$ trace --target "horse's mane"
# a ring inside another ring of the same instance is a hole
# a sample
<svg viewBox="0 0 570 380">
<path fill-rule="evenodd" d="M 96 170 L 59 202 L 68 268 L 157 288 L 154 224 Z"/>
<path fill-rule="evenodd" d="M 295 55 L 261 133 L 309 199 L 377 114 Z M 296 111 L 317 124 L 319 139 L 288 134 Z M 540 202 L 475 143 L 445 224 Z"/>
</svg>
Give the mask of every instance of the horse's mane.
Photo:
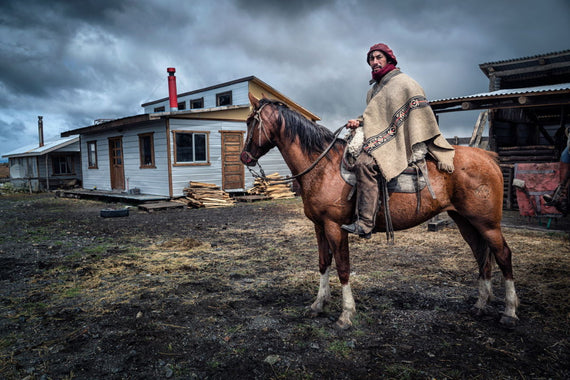
<svg viewBox="0 0 570 380">
<path fill-rule="evenodd" d="M 267 104 L 272 105 L 278 112 L 277 124 L 285 126 L 285 134 L 292 142 L 298 137 L 301 148 L 304 153 L 322 153 L 334 139 L 334 134 L 329 129 L 306 118 L 299 113 L 291 109 L 285 104 L 281 102 L 264 98 L 260 100 L 260 106 Z M 335 146 L 336 150 L 339 143 L 344 146 L 346 142 L 337 139 Z"/>
</svg>

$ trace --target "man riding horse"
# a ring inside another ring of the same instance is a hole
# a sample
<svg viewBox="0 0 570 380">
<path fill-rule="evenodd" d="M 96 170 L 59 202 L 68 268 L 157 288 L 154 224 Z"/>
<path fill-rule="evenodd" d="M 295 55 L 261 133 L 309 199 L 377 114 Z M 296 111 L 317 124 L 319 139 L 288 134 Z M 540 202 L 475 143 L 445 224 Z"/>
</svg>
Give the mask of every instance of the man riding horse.
<svg viewBox="0 0 570 380">
<path fill-rule="evenodd" d="M 438 169 L 453 173 L 454 149 L 441 134 L 434 114 L 421 87 L 417 82 L 397 68 L 397 60 L 392 50 L 386 44 L 380 43 L 372 46 L 367 54 L 367 62 L 372 70 L 372 86 L 367 95 L 367 105 L 362 116 L 348 121 L 347 127 L 354 130 L 350 145 L 358 146 L 354 151 L 355 160 L 351 168 L 357 175 L 356 192 L 357 219 L 353 224 L 342 225 L 342 229 L 365 238 L 370 238 L 375 226 L 375 219 L 379 205 L 379 180 L 387 182 L 401 174 L 409 165 L 422 160 L 428 153 L 438 164 Z"/>
</svg>

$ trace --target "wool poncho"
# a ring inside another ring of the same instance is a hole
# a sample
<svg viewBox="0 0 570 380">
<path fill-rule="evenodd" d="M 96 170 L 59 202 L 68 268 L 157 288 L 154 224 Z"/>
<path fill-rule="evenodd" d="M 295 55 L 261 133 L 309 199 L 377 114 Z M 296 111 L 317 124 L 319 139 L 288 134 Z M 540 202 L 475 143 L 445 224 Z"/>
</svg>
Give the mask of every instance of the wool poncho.
<svg viewBox="0 0 570 380">
<path fill-rule="evenodd" d="M 454 156 L 454 149 L 441 134 L 433 112 L 420 85 L 410 77 L 399 70 L 395 69 L 384 76 L 380 82 L 374 84 L 367 97 L 367 106 L 363 114 L 364 150 L 373 156 L 387 182 L 397 176 L 412 162 L 412 146 L 424 142 L 428 148 L 428 153 L 437 161 L 439 169 L 450 172 L 454 170 L 453 160 Z"/>
</svg>

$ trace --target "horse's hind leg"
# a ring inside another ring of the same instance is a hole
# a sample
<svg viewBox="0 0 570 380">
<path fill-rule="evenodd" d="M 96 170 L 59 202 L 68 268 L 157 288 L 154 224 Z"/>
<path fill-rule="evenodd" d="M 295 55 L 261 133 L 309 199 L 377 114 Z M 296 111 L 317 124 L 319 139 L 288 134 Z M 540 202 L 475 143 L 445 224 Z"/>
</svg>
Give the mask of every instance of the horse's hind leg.
<svg viewBox="0 0 570 380">
<path fill-rule="evenodd" d="M 475 309 L 478 314 L 483 313 L 488 302 L 494 299 L 491 286 L 492 268 L 491 256 L 494 256 L 496 261 L 504 276 L 506 292 L 505 299 L 505 310 L 501 319 L 501 323 L 508 325 L 514 325 L 517 319 L 516 312 L 518 305 L 518 300 L 514 286 L 512 266 L 512 254 L 505 240 L 499 227 L 483 229 L 480 230 L 474 227 L 472 223 L 464 217 L 455 212 L 448 212 L 456 223 L 462 235 L 470 246 L 479 265 L 479 294 Z"/>
<path fill-rule="evenodd" d="M 495 259 L 498 265 L 501 270 L 505 280 L 505 309 L 501 321 L 502 324 L 510 326 L 514 326 L 518 318 L 516 314 L 516 310 L 519 305 L 519 301 L 516 293 L 513 276 L 512 263 L 512 253 L 505 240 L 499 227 L 497 229 L 489 231 L 485 234 L 497 242 L 500 242 L 497 249 L 494 253 Z"/>
<path fill-rule="evenodd" d="M 491 254 L 493 255 L 503 275 L 505 282 L 505 309 L 500 322 L 505 325 L 514 326 L 518 319 L 516 312 L 519 303 L 514 284 L 512 264 L 512 253 L 505 240 L 499 225 L 494 228 L 488 228 L 482 231 L 481 234 L 489 246 Z"/>
</svg>

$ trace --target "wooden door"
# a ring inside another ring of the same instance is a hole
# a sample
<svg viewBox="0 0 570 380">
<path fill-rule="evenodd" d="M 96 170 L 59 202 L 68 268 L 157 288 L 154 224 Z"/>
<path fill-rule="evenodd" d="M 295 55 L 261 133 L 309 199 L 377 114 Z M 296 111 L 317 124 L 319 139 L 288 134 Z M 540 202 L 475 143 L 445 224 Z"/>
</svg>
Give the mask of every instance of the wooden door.
<svg viewBox="0 0 570 380">
<path fill-rule="evenodd" d="M 112 190 L 125 190 L 124 169 L 123 150 L 122 141 L 122 137 L 114 137 L 109 139 L 110 172 L 111 186 Z"/>
<path fill-rule="evenodd" d="M 222 187 L 224 190 L 239 189 L 245 189 L 245 170 L 243 165 L 240 160 L 240 155 L 243 144 L 243 132 L 239 131 L 221 131 L 222 155 Z"/>
</svg>

